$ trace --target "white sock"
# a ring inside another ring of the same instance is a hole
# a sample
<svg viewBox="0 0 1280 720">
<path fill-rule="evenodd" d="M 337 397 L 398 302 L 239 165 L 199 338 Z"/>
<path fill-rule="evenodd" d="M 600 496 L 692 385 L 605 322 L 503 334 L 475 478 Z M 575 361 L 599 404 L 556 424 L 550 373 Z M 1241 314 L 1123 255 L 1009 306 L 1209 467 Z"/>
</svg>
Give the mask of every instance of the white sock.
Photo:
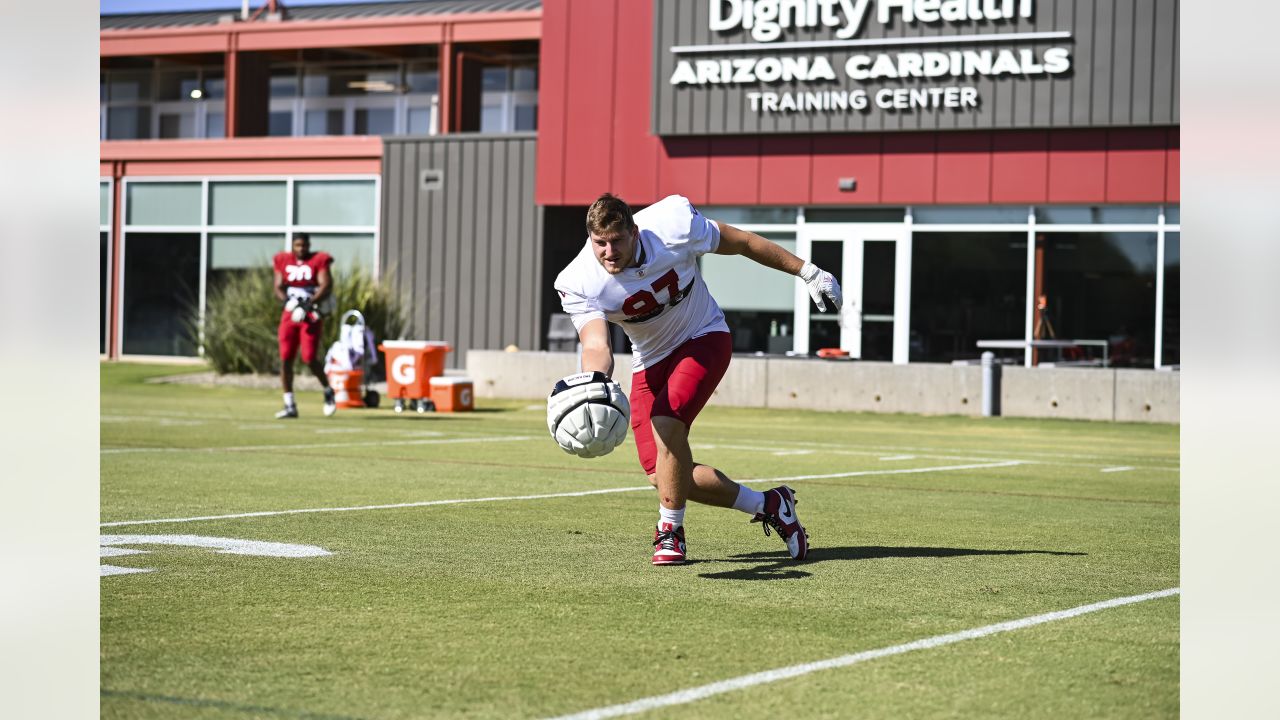
<svg viewBox="0 0 1280 720">
<path fill-rule="evenodd" d="M 668 523 L 672 529 L 682 527 L 685 511 L 684 507 L 678 510 L 665 508 L 660 505 L 660 515 L 659 528 Z"/>
<path fill-rule="evenodd" d="M 286 407 L 294 407 L 295 403 L 294 392 L 284 392 L 283 397 L 284 403 Z"/>
<path fill-rule="evenodd" d="M 744 485 L 740 485 L 739 493 L 733 505 L 734 509 L 753 515 L 764 512 L 765 497 L 763 492 L 753 490 Z"/>
</svg>

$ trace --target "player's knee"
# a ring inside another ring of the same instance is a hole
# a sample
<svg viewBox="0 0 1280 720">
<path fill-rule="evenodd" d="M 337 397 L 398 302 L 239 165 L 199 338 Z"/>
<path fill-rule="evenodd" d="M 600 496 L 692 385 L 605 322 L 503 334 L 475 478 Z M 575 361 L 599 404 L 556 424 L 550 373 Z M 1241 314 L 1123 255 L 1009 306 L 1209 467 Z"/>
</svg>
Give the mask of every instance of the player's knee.
<svg viewBox="0 0 1280 720">
<path fill-rule="evenodd" d="M 663 445 L 677 444 L 687 439 L 687 428 L 684 423 L 675 418 L 667 416 L 655 416 L 651 421 L 656 438 L 660 440 Z"/>
</svg>

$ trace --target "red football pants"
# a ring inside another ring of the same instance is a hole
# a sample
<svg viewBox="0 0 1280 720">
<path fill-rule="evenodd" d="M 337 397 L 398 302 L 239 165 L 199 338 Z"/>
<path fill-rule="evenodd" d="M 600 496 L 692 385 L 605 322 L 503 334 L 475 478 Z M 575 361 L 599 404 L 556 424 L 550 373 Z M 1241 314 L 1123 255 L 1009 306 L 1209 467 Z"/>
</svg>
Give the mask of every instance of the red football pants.
<svg viewBox="0 0 1280 720">
<path fill-rule="evenodd" d="M 655 473 L 657 452 L 651 419 L 655 416 L 673 417 L 689 427 L 712 395 L 728 367 L 732 353 L 732 341 L 729 332 L 715 332 L 688 340 L 659 363 L 636 372 L 633 376 L 630 401 L 631 423 L 640 462 L 647 474 Z"/>
<path fill-rule="evenodd" d="M 319 319 L 314 322 L 293 322 L 289 311 L 283 311 L 278 329 L 278 335 L 280 354 L 281 359 L 286 362 L 292 362 L 300 349 L 303 362 L 309 364 L 315 359 L 323 328 L 323 319 Z"/>
</svg>

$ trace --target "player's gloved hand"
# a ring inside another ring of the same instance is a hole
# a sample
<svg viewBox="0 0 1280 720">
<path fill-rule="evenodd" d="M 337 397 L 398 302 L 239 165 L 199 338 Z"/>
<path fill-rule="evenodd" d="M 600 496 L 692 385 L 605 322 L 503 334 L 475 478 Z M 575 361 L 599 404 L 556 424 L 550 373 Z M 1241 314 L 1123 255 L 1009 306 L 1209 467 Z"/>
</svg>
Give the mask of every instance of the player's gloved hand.
<svg viewBox="0 0 1280 720">
<path fill-rule="evenodd" d="M 293 296 L 287 296 L 284 305 L 284 310 L 291 313 L 299 306 L 299 299 Z"/>
<path fill-rule="evenodd" d="M 806 261 L 800 271 L 799 276 L 806 284 L 812 299 L 820 311 L 826 312 L 826 306 L 823 300 L 824 296 L 833 303 L 833 310 L 838 312 L 842 305 L 842 292 L 838 281 L 829 273 L 822 270 L 812 263 Z"/>
<path fill-rule="evenodd" d="M 623 394 L 620 386 L 599 370 L 566 376 L 557 382 L 548 398 L 547 417 L 549 430 L 554 437 L 556 427 L 567 412 L 582 403 L 591 401 L 608 402 Z"/>
<path fill-rule="evenodd" d="M 309 299 L 303 299 L 300 303 L 300 308 L 302 308 L 304 312 L 304 319 L 308 322 L 315 322 L 319 320 L 320 316 L 315 303 Z"/>
</svg>

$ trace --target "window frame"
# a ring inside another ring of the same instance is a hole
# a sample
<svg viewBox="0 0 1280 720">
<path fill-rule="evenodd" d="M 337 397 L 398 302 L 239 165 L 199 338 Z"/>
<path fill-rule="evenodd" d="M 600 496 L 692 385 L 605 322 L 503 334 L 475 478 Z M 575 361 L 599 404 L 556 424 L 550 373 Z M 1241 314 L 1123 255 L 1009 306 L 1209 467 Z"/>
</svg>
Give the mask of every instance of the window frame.
<svg viewBox="0 0 1280 720">
<path fill-rule="evenodd" d="M 128 189 L 131 184 L 172 183 L 201 183 L 201 210 L 200 223 L 196 225 L 139 225 L 122 223 L 120 234 L 120 274 L 117 282 L 122 290 L 126 285 L 124 272 L 129 233 L 171 233 L 199 234 L 200 262 L 198 286 L 198 316 L 202 334 L 207 298 L 209 236 L 213 234 L 230 235 L 242 234 L 283 233 L 282 251 L 288 251 L 293 232 L 306 232 L 316 234 L 365 234 L 373 237 L 373 276 L 375 280 L 381 277 L 381 252 L 382 187 L 380 174 L 361 173 L 357 174 L 184 176 L 151 176 L 122 179 L 121 206 L 122 218 L 128 218 Z M 373 225 L 331 226 L 296 224 L 294 214 L 294 184 L 298 181 L 372 181 L 374 204 Z M 210 184 L 235 182 L 253 183 L 285 182 L 286 208 L 285 223 L 281 225 L 210 225 Z M 114 325 L 118 346 L 118 357 L 122 359 L 166 359 L 180 362 L 185 358 L 201 358 L 204 352 L 202 337 L 196 338 L 197 356 L 155 356 L 123 353 L 124 313 L 119 312 Z"/>
<path fill-rule="evenodd" d="M 1034 328 L 1034 309 L 1035 237 L 1038 232 L 1074 232 L 1081 233 L 1142 232 L 1155 233 L 1157 240 L 1155 303 L 1155 337 L 1153 370 L 1167 370 L 1178 366 L 1165 365 L 1163 361 L 1163 349 L 1165 274 L 1164 260 L 1167 233 L 1181 233 L 1180 222 L 1167 222 L 1168 210 L 1173 207 L 1180 207 L 1180 203 L 1156 203 L 1158 214 L 1155 223 L 1131 223 L 1054 224 L 1037 221 L 1036 208 L 1053 207 L 1047 204 L 1019 206 L 1026 208 L 1027 221 L 1022 223 L 966 223 L 922 224 L 914 222 L 914 209 L 921 206 L 905 206 L 902 221 L 906 234 L 905 239 L 909 244 L 916 233 L 950 233 L 1025 232 L 1027 244 L 1025 317 L 1024 340 L 1030 341 Z M 805 224 L 805 207 L 795 207 L 796 223 L 732 223 L 735 227 L 752 232 L 798 232 L 800 227 Z M 1028 346 L 1024 351 L 1023 365 L 1032 368 L 1032 350 Z M 715 212 L 711 211 L 707 216 L 714 219 Z M 1123 207 L 1123 205 L 1108 205 L 1108 207 Z"/>
</svg>

